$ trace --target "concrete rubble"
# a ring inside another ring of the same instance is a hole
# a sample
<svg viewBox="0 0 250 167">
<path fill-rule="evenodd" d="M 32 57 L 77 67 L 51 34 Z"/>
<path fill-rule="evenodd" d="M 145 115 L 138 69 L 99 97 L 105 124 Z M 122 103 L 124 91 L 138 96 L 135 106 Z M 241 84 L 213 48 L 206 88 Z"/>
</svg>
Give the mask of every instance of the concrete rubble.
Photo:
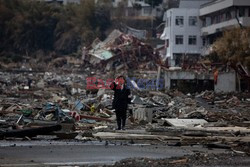
<svg viewBox="0 0 250 167">
<path fill-rule="evenodd" d="M 18 138 L 28 138 L 31 140 L 37 137 L 50 135 L 55 139 L 94 140 L 129 140 L 158 141 L 172 145 L 186 145 L 201 144 L 208 147 L 226 147 L 232 149 L 236 149 L 250 153 L 249 150 L 241 147 L 243 145 L 248 145 L 250 141 L 249 116 L 249 101 L 250 97 L 248 93 L 216 93 L 212 91 L 205 91 L 200 93 L 190 94 L 184 94 L 176 90 L 167 91 L 143 90 L 132 89 L 132 104 L 129 105 L 127 131 L 122 132 L 114 131 L 115 125 L 115 115 L 112 109 L 112 105 L 113 92 L 110 90 L 101 89 L 97 91 L 92 91 L 86 90 L 86 85 L 85 80 L 87 76 L 78 74 L 40 73 L 10 73 L 2 72 L 0 75 L 1 84 L 0 111 L 0 135 L 1 139 Z"/>
<path fill-rule="evenodd" d="M 185 94 L 177 90 L 172 90 L 142 89 L 138 82 L 130 81 L 134 88 L 132 90 L 132 102 L 129 106 L 128 113 L 127 126 L 125 131 L 115 131 L 116 123 L 114 110 L 112 109 L 113 91 L 108 89 L 86 89 L 87 78 L 92 77 L 106 79 L 118 75 L 111 70 L 120 70 L 122 74 L 126 73 L 131 79 L 132 77 L 147 79 L 160 77 L 157 70 L 159 64 L 156 65 L 158 58 L 152 47 L 144 43 L 132 36 L 127 35 L 115 30 L 110 35 L 105 41 L 95 41 L 92 45 L 87 54 L 83 56 L 84 63 L 86 68 L 84 73 L 80 72 L 58 71 L 51 72 L 33 71 L 22 71 L 0 72 L 0 140 L 24 139 L 31 140 L 42 139 L 61 140 L 92 141 L 100 141 L 104 140 L 109 141 L 125 140 L 133 143 L 138 141 L 152 144 L 159 143 L 174 147 L 185 146 L 201 145 L 208 148 L 218 148 L 229 149 L 235 152 L 250 154 L 250 131 L 249 127 L 250 123 L 250 95 L 248 92 L 242 93 L 220 93 L 209 90 L 198 92 Z M 135 70 L 132 74 L 127 72 L 127 69 Z M 94 67 L 100 67 L 94 71 Z M 185 159 L 182 163 L 186 163 Z"/>
</svg>

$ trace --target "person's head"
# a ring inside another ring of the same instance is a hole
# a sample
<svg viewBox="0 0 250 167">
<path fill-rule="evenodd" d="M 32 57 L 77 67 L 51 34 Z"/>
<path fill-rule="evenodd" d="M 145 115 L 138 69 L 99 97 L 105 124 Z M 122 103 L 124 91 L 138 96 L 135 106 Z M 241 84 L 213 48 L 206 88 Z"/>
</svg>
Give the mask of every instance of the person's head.
<svg viewBox="0 0 250 167">
<path fill-rule="evenodd" d="M 123 76 L 119 76 L 116 78 L 116 82 L 118 82 L 120 84 L 125 84 L 125 77 Z"/>
</svg>

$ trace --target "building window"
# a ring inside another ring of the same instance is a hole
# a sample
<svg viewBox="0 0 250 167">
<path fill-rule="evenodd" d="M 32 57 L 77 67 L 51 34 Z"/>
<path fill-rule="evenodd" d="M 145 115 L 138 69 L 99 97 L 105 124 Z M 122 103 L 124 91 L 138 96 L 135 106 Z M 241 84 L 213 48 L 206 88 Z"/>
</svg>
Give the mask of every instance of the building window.
<svg viewBox="0 0 250 167">
<path fill-rule="evenodd" d="M 144 8 L 144 14 L 151 14 L 151 7 L 149 8 Z"/>
<path fill-rule="evenodd" d="M 190 45 L 196 45 L 197 41 L 196 36 L 189 36 L 188 43 Z"/>
<path fill-rule="evenodd" d="M 223 12 L 220 16 L 220 21 L 223 22 L 225 21 L 225 18 L 226 14 L 224 13 Z"/>
<path fill-rule="evenodd" d="M 176 35 L 175 39 L 176 37 L 175 42 L 176 40 L 176 45 L 182 45 L 183 43 L 183 35 Z"/>
<path fill-rule="evenodd" d="M 212 17 L 206 17 L 205 22 L 205 26 L 210 26 L 212 23 Z"/>
<path fill-rule="evenodd" d="M 206 19 L 202 20 L 202 27 L 206 27 L 206 20 L 204 20 Z"/>
<path fill-rule="evenodd" d="M 176 16 L 176 22 L 175 20 L 176 24 L 176 25 L 181 26 L 183 26 L 184 21 L 184 17 L 182 16 Z"/>
<path fill-rule="evenodd" d="M 237 12 L 235 11 L 231 11 L 232 18 L 236 18 L 237 14 Z"/>
<path fill-rule="evenodd" d="M 232 18 L 232 16 L 231 11 L 227 11 L 229 12 L 226 12 L 226 20 L 231 20 Z"/>
<path fill-rule="evenodd" d="M 168 48 L 169 46 L 169 39 L 167 39 L 165 43 L 165 47 Z"/>
<path fill-rule="evenodd" d="M 217 23 L 215 24 L 220 23 L 220 16 L 218 15 L 216 16 L 215 17 L 215 23 Z"/>
<path fill-rule="evenodd" d="M 197 17 L 195 16 L 189 16 L 189 25 L 192 26 L 197 26 Z"/>
<path fill-rule="evenodd" d="M 244 17 L 245 15 L 245 8 L 240 8 L 239 11 L 239 17 Z"/>
<path fill-rule="evenodd" d="M 207 42 L 206 43 L 206 38 L 204 38 L 202 39 L 203 45 L 204 46 L 206 46 Z"/>
<path fill-rule="evenodd" d="M 212 16 L 211 19 L 211 25 L 214 24 L 215 24 L 215 16 Z"/>
</svg>

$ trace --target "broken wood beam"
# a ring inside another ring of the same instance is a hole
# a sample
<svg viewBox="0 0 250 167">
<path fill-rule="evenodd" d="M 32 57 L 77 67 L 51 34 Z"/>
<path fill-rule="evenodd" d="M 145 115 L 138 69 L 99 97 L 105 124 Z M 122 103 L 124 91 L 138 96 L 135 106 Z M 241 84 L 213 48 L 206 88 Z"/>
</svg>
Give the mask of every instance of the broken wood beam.
<svg viewBox="0 0 250 167">
<path fill-rule="evenodd" d="M 6 138 L 9 137 L 23 138 L 26 137 L 34 137 L 38 135 L 48 135 L 55 131 L 58 131 L 62 129 L 62 126 L 60 125 L 54 125 L 52 126 L 40 127 L 36 128 L 20 129 L 16 130 L 12 130 L 8 131 L 0 132 L 0 139 Z"/>
<path fill-rule="evenodd" d="M 250 130 L 248 128 L 244 127 L 205 127 L 207 128 L 199 127 L 200 128 L 194 127 L 162 127 L 158 128 L 150 128 L 145 130 L 150 133 L 156 135 L 160 134 L 165 135 L 175 135 L 180 136 L 184 135 L 191 136 L 195 136 L 196 133 L 198 136 L 202 136 L 200 135 L 203 134 L 203 136 L 213 136 L 211 135 L 220 136 L 237 136 L 237 133 L 240 133 L 240 135 L 248 135 L 250 134 Z"/>
<path fill-rule="evenodd" d="M 130 139 L 137 140 L 158 140 L 162 141 L 169 140 L 180 141 L 181 139 L 180 137 L 166 136 L 157 135 L 141 134 L 131 134 L 127 133 L 105 132 L 99 132 L 95 134 L 92 136 L 97 137 L 103 140 L 132 140 Z"/>
<path fill-rule="evenodd" d="M 112 120 L 105 118 L 98 117 L 85 115 L 80 115 L 80 118 L 83 119 L 87 119 L 99 121 L 104 121 L 111 122 Z"/>
</svg>

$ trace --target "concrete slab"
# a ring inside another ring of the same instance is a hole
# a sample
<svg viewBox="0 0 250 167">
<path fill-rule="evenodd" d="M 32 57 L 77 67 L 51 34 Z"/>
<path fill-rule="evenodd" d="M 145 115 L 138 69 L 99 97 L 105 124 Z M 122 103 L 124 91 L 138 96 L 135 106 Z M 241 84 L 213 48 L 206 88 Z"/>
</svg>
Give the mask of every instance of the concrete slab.
<svg viewBox="0 0 250 167">
<path fill-rule="evenodd" d="M 140 97 L 136 95 L 135 95 L 132 100 L 131 102 L 135 104 L 144 104 L 144 103 Z"/>
<path fill-rule="evenodd" d="M 162 119 L 164 120 L 170 125 L 177 127 L 192 127 L 196 125 L 205 125 L 203 124 L 207 123 L 207 121 L 203 119 Z"/>
<path fill-rule="evenodd" d="M 219 93 L 222 92 L 235 92 L 236 90 L 236 76 L 235 72 L 229 72 L 227 73 L 219 73 L 217 84 L 215 84 L 215 92 Z"/>
</svg>

